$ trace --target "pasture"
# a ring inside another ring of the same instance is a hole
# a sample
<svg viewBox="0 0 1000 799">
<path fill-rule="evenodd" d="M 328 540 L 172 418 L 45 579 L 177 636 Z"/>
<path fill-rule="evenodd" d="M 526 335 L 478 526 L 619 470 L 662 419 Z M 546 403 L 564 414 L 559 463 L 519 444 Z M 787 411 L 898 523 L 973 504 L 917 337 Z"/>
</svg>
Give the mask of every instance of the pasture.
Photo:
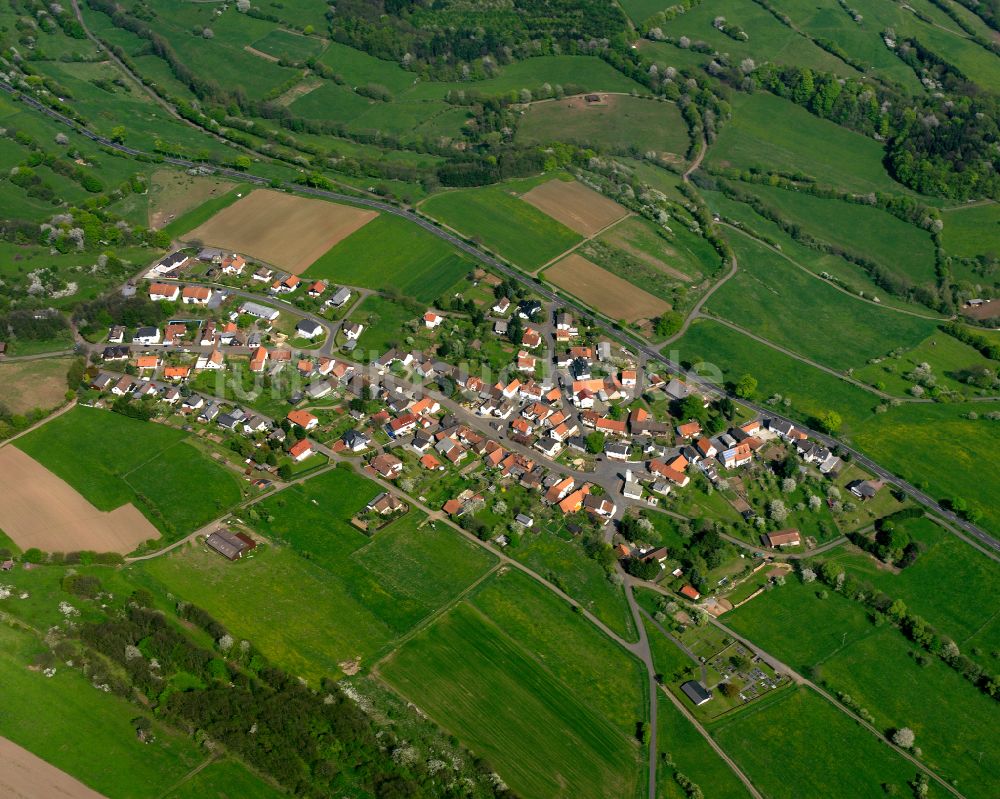
<svg viewBox="0 0 1000 799">
<path fill-rule="evenodd" d="M 471 239 L 493 250 L 523 269 L 534 271 L 580 241 L 580 235 L 522 199 L 524 182 L 471 189 L 447 191 L 425 200 L 421 207 L 424 212 Z"/>
<path fill-rule="evenodd" d="M 444 294 L 472 269 L 471 261 L 450 245 L 410 222 L 392 215 L 381 215 L 325 253 L 306 272 L 307 277 L 314 279 L 325 278 L 342 285 L 357 286 L 380 290 L 394 290 L 426 303 L 432 302 Z"/>
<path fill-rule="evenodd" d="M 251 46 L 254 50 L 279 60 L 283 59 L 292 62 L 303 62 L 312 57 L 319 55 L 323 50 L 323 42 L 318 38 L 303 35 L 299 33 L 279 28 L 269 32 L 263 37 L 253 42 Z"/>
<path fill-rule="evenodd" d="M 575 253 L 572 253 L 544 271 L 543 275 L 545 279 L 591 306 L 611 319 L 632 322 L 641 319 L 650 319 L 670 310 L 670 304 Z"/>
<path fill-rule="evenodd" d="M 523 200 L 577 233 L 589 237 L 628 215 L 627 209 L 580 182 L 553 179 L 537 185 L 522 195 Z"/>
<path fill-rule="evenodd" d="M 185 239 L 242 253 L 295 274 L 300 274 L 335 245 L 375 218 L 378 212 L 267 190 L 257 189 L 221 211 L 206 222 L 188 233 Z"/>
<path fill-rule="evenodd" d="M 380 676 L 448 731 L 452 732 L 497 770 L 513 791 L 521 795 L 580 798 L 635 795 L 641 783 L 641 755 L 636 740 L 630 739 L 586 703 L 546 667 L 475 608 L 463 602 L 406 642 L 379 667 Z"/>
<path fill-rule="evenodd" d="M 16 543 L 21 550 L 36 548 L 46 552 L 86 551 L 129 553 L 145 541 L 160 537 L 157 529 L 130 503 L 105 513 L 92 505 L 71 486 L 14 446 L 0 447 L 0 477 L 6 489 L 0 494 L 0 526 Z"/>
<path fill-rule="evenodd" d="M 390 92 L 397 93 L 418 81 L 418 76 L 414 73 L 403 69 L 398 63 L 377 58 L 364 52 L 334 41 L 330 43 L 319 60 L 330 68 L 350 86 L 357 86 L 373 83 L 385 86 Z"/>
<path fill-rule="evenodd" d="M 691 232 L 681 224 L 669 232 L 660 229 L 644 218 L 634 216 L 623 221 L 599 236 L 597 240 L 622 251 L 665 276 L 684 282 L 699 280 L 706 272 L 715 271 L 720 257 L 705 239 Z"/>
<path fill-rule="evenodd" d="M 764 794 L 772 799 L 798 799 L 803 796 L 877 796 L 883 793 L 882 784 L 892 784 L 900 795 L 910 790 L 907 784 L 917 770 L 877 738 L 809 689 L 780 691 L 773 699 L 763 699 L 736 715 L 711 727 L 711 734 Z M 945 796 L 943 790 L 932 788 L 928 796 Z M 776 767 L 775 753 L 781 751 L 780 768 Z"/>
<path fill-rule="evenodd" d="M 235 473 L 211 460 L 204 452 L 191 444 L 187 434 L 166 426 L 132 419 L 107 411 L 78 406 L 16 441 L 16 446 L 82 495 L 84 499 L 101 511 L 111 511 L 129 503 L 133 504 L 169 539 L 194 530 L 222 514 L 241 499 L 241 482 Z"/>
<path fill-rule="evenodd" d="M 0 738 L 0 758 L 5 765 L 0 777 L 0 795 L 11 797 L 27 797 L 32 795 L 47 796 L 58 796 L 64 799 L 104 799 L 103 795 L 92 790 L 79 781 L 36 756 L 27 750 L 4 738 Z"/>
<path fill-rule="evenodd" d="M 148 195 L 148 223 L 151 228 L 158 230 L 173 222 L 190 210 L 214 199 L 222 197 L 235 186 L 232 182 L 216 178 L 190 175 L 185 172 L 172 169 L 159 169 L 150 176 Z"/>
<path fill-rule="evenodd" d="M 717 368 L 726 381 L 735 382 L 743 374 L 749 372 L 759 380 L 756 398 L 763 400 L 777 394 L 792 401 L 789 406 L 781 405 L 781 413 L 807 420 L 826 410 L 836 410 L 843 419 L 842 433 L 850 437 L 869 418 L 880 401 L 876 395 L 806 364 L 711 320 L 701 319 L 694 322 L 683 336 L 668 347 L 685 363 L 704 363 Z M 710 374 L 706 369 L 701 374 Z"/>
<path fill-rule="evenodd" d="M 641 153 L 654 152 L 666 160 L 679 161 L 683 159 L 690 144 L 687 128 L 676 104 L 621 94 L 601 94 L 599 102 L 589 102 L 584 95 L 541 101 L 531 104 L 518 124 L 516 139 L 526 143 L 548 144 L 554 142 L 566 142 L 591 147 L 606 153 Z"/>
<path fill-rule="evenodd" d="M 935 331 L 937 322 L 882 308 L 838 290 L 829 283 L 795 266 L 780 253 L 744 235 L 733 233 L 729 238 L 739 263 L 739 271 L 716 291 L 706 303 L 706 309 L 770 341 L 839 371 L 863 367 L 866 361 L 896 347 L 913 348 Z"/>
<path fill-rule="evenodd" d="M 890 178 L 882 165 L 883 147 L 873 140 L 817 117 L 789 101 L 764 92 L 758 92 L 751 95 L 738 95 L 733 98 L 733 117 L 721 131 L 717 140 L 706 156 L 706 163 L 715 167 L 760 168 L 766 171 L 801 172 L 825 184 L 856 192 L 885 191 L 901 193 L 904 189 Z M 816 147 L 817 141 L 823 141 L 823 147 Z"/>
<path fill-rule="evenodd" d="M 14 414 L 24 414 L 37 408 L 44 409 L 55 408 L 64 402 L 67 389 L 67 370 L 72 362 L 72 358 L 47 358 L 34 361 L 14 362 L 0 362 L 0 404 Z"/>
<path fill-rule="evenodd" d="M 944 249 L 950 254 L 965 258 L 975 258 L 981 255 L 1000 256 L 1000 204 L 992 202 L 945 210 L 942 215 L 944 226 L 941 236 Z"/>
<path fill-rule="evenodd" d="M 854 442 L 881 465 L 903 476 L 915 485 L 922 486 L 933 496 L 946 499 L 961 498 L 982 513 L 981 525 L 1000 534 L 1000 507 L 996 500 L 1000 493 L 1000 471 L 983 466 L 992 462 L 1000 442 L 1000 425 L 983 417 L 1000 409 L 1000 402 L 982 402 L 972 408 L 958 404 L 905 404 L 870 419 L 854 431 Z M 965 418 L 971 409 L 979 415 L 978 419 Z"/>
</svg>

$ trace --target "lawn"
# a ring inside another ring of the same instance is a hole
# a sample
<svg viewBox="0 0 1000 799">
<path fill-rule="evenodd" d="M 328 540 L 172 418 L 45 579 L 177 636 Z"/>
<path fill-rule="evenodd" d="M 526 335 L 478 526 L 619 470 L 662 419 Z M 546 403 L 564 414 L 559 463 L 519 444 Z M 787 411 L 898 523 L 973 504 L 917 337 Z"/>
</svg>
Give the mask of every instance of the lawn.
<svg viewBox="0 0 1000 799">
<path fill-rule="evenodd" d="M 604 571 L 596 561 L 587 557 L 578 544 L 549 531 L 532 532 L 528 531 L 521 538 L 520 542 L 509 546 L 506 553 L 546 577 L 611 628 L 629 640 L 635 640 L 636 634 L 632 618 L 627 606 L 622 588 L 611 583 Z M 562 535 L 568 538 L 569 534 L 563 531 Z"/>
<path fill-rule="evenodd" d="M 913 565 L 899 572 L 893 572 L 878 567 L 872 557 L 851 547 L 844 547 L 826 555 L 826 559 L 842 564 L 848 571 L 869 582 L 892 597 L 902 599 L 911 610 L 925 619 L 943 634 L 953 638 L 966 654 L 992 670 L 996 670 L 997 665 L 992 653 L 1000 652 L 1000 615 L 983 606 L 980 601 L 983 596 L 1000 596 L 1000 572 L 996 563 L 927 518 L 916 518 L 897 523 L 897 527 L 926 548 Z"/>
<path fill-rule="evenodd" d="M 682 338 L 669 346 L 671 351 L 678 351 L 683 362 L 703 361 L 718 368 L 726 381 L 737 381 L 743 373 L 751 372 L 758 380 L 757 398 L 764 399 L 776 394 L 791 400 L 790 406 L 779 405 L 780 412 L 806 420 L 828 409 L 836 410 L 843 419 L 843 433 L 855 433 L 872 414 L 872 410 L 879 402 L 877 396 L 788 356 L 711 320 L 696 320 Z"/>
<path fill-rule="evenodd" d="M 131 502 L 169 539 L 198 528 L 239 502 L 242 496 L 241 485 L 236 474 L 212 461 L 199 449 L 189 443 L 187 434 L 167 426 L 135 420 L 115 413 L 78 406 L 18 440 L 15 445 L 68 483 L 99 510 L 109 511 Z"/>
<path fill-rule="evenodd" d="M 432 197 L 423 203 L 422 210 L 455 230 L 495 251 L 523 269 L 533 271 L 565 251 L 582 239 L 578 234 L 520 199 L 519 195 L 531 188 L 530 182 L 520 181 L 512 184 L 471 189 L 448 191 Z"/>
<path fill-rule="evenodd" d="M 804 796 L 819 797 L 873 797 L 883 795 L 883 783 L 893 784 L 900 796 L 910 793 L 909 782 L 917 770 L 874 736 L 807 688 L 778 693 L 773 699 L 763 699 L 741 713 L 712 727 L 712 735 L 765 795 L 773 799 L 799 799 Z M 931 797 L 944 795 L 943 790 L 931 788 Z M 780 751 L 780 764 L 774 759 Z"/>
<path fill-rule="evenodd" d="M 0 715 L 0 734 L 25 748 L 99 792 L 115 799 L 152 799 L 161 796 L 208 756 L 187 737 L 156 724 L 154 741 L 148 745 L 138 741 L 131 720 L 141 713 L 136 705 L 93 688 L 89 678 L 59 663 L 54 677 L 46 678 L 41 672 L 26 668 L 33 656 L 47 648 L 30 635 L 0 624 L 0 678 L 4 687 L 3 711 Z"/>
<path fill-rule="evenodd" d="M 636 722 L 646 717 L 648 700 L 643 689 L 647 677 L 641 663 L 574 612 L 568 604 L 517 569 L 502 571 L 496 578 L 485 583 L 471 595 L 469 602 L 481 611 L 536 660 L 542 663 L 582 701 L 617 726 L 625 736 L 634 734 Z"/>
<path fill-rule="evenodd" d="M 734 233 L 730 238 L 739 263 L 739 271 L 711 296 L 706 306 L 708 310 L 768 340 L 827 366 L 843 371 L 864 366 L 866 361 L 896 347 L 912 348 L 937 329 L 934 321 L 896 312 L 848 295 L 822 280 L 798 268 L 780 254 L 746 236 Z"/>
<path fill-rule="evenodd" d="M 422 302 L 430 303 L 445 293 L 473 268 L 471 261 L 450 245 L 412 223 L 389 214 L 382 214 L 336 245 L 309 267 L 305 276 L 312 279 L 325 278 L 336 283 L 382 290 L 391 289 L 410 296 Z"/>
<path fill-rule="evenodd" d="M 901 475 L 916 485 L 923 486 L 933 496 L 946 499 L 961 498 L 982 513 L 981 525 L 1000 534 L 1000 507 L 996 500 L 1000 493 L 1000 471 L 985 465 L 993 462 L 1000 443 L 1000 425 L 984 417 L 991 412 L 1000 411 L 1000 402 L 983 402 L 973 406 L 958 404 L 905 404 L 870 419 L 854 430 L 854 443 L 881 465 Z M 972 410 L 980 417 L 974 420 L 964 417 Z"/>
<path fill-rule="evenodd" d="M 857 192 L 884 191 L 902 192 L 902 187 L 891 179 L 882 165 L 883 147 L 873 140 L 815 116 L 791 102 L 763 92 L 750 95 L 739 94 L 733 98 L 733 118 L 725 125 L 707 156 L 707 164 L 718 167 L 729 166 L 741 168 L 758 167 L 768 171 L 802 172 L 824 183 Z M 822 147 L 815 146 L 818 141 L 824 142 Z"/>
<path fill-rule="evenodd" d="M 630 797 L 636 795 L 641 783 L 641 752 L 636 741 L 625 736 L 546 667 L 475 608 L 463 602 L 403 644 L 380 668 L 381 676 L 445 729 L 453 733 L 495 769 L 515 793 L 528 796 L 563 797 Z"/>
<path fill-rule="evenodd" d="M 805 192 L 797 192 L 769 186 L 753 185 L 744 187 L 760 198 L 765 205 L 777 211 L 779 215 L 815 238 L 876 262 L 900 277 L 918 285 L 933 285 L 936 279 L 934 246 L 930 233 L 877 208 L 833 199 L 819 198 Z"/>
<path fill-rule="evenodd" d="M 534 103 L 518 124 L 517 139 L 526 143 L 570 142 L 593 147 L 603 152 L 622 153 L 644 153 L 649 151 L 673 154 L 684 158 L 690 143 L 687 129 L 677 105 L 651 99 L 624 95 L 606 95 L 603 102 L 592 104 L 580 96 Z"/>
</svg>

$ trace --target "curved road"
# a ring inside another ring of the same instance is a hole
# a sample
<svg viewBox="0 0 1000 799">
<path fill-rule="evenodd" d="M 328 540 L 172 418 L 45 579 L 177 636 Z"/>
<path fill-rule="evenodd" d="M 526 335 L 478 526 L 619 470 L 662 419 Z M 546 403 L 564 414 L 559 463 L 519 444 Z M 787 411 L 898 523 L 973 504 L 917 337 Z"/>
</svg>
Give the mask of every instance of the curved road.
<svg viewBox="0 0 1000 799">
<path fill-rule="evenodd" d="M 282 188 L 313 196 L 369 208 L 405 219 L 447 242 L 476 260 L 525 285 L 548 301 L 569 304 L 565 298 L 535 282 L 521 271 L 481 251 L 471 244 L 411 211 L 385 202 L 286 182 Z M 740 398 L 731 398 L 763 416 L 788 422 L 828 447 L 840 446 L 852 454 L 856 461 L 884 481 L 893 483 L 914 500 L 930 508 L 966 533 L 996 551 L 1000 551 L 1000 542 L 973 523 L 959 517 L 925 493 L 874 462 L 866 456 L 829 435 L 809 429 L 799 422 L 777 414 L 772 409 Z M 0 89 L 34 109 L 71 128 L 83 136 L 101 145 L 132 156 L 153 157 L 143 151 L 110 141 L 31 97 L 23 94 L 5 81 L 0 81 Z M 625 331 L 616 329 L 588 309 L 572 303 L 578 314 L 592 326 L 603 330 L 608 336 L 628 345 L 635 353 L 665 365 L 675 373 L 686 374 L 682 366 L 666 357 L 643 340 Z M 271 184 L 271 179 L 213 165 L 216 173 L 246 182 L 264 186 Z M 700 376 L 687 374 L 686 379 L 712 396 L 726 396 L 725 389 Z M 205 165 L 185 159 L 164 156 L 161 162 L 187 169 Z M 685 179 L 703 159 L 706 148 L 703 142 L 702 151 L 685 174 Z"/>
</svg>

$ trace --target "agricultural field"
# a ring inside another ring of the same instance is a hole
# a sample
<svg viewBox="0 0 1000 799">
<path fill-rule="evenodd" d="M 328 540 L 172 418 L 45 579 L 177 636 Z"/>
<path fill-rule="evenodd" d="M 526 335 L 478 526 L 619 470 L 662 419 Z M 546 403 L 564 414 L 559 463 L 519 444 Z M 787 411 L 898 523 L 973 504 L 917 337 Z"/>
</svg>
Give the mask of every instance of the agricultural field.
<svg viewBox="0 0 1000 799">
<path fill-rule="evenodd" d="M 444 241 L 401 218 L 384 213 L 335 246 L 317 260 L 304 275 L 312 279 L 324 278 L 339 284 L 382 290 L 394 290 L 425 303 L 432 302 L 444 294 L 472 269 L 471 261 Z"/>
<path fill-rule="evenodd" d="M 572 253 L 543 272 L 545 279 L 591 306 L 611 319 L 630 322 L 657 317 L 670 309 L 670 304 L 595 264 L 578 254 Z"/>
<path fill-rule="evenodd" d="M 517 130 L 517 139 L 526 143 L 568 142 L 591 147 L 606 153 L 643 154 L 654 151 L 662 159 L 674 162 L 682 161 L 690 145 L 688 130 L 676 105 L 622 94 L 600 94 L 600 102 L 591 102 L 581 95 L 532 103 L 520 121 Z"/>
<path fill-rule="evenodd" d="M 917 770 L 877 738 L 809 689 L 781 691 L 771 699 L 763 699 L 731 718 L 710 727 L 713 736 L 765 795 L 774 799 L 794 799 L 803 795 L 824 796 L 880 796 L 884 783 L 893 784 L 900 795 L 909 790 L 908 784 Z M 780 769 L 775 767 L 774 752 L 783 752 Z M 942 789 L 932 788 L 929 796 L 940 797 L 945 795 Z"/>
<path fill-rule="evenodd" d="M 55 408 L 64 402 L 67 390 L 67 372 L 74 359 L 68 358 L 48 358 L 33 361 L 0 363 L 0 406 L 4 407 L 13 414 L 25 414 L 36 409 L 46 410 Z"/>
<path fill-rule="evenodd" d="M 879 356 L 896 347 L 912 349 L 935 331 L 935 321 L 886 309 L 838 290 L 829 283 L 796 267 L 778 252 L 748 237 L 735 233 L 730 238 L 740 270 L 716 291 L 707 302 L 706 310 L 772 342 L 837 370 L 860 369 L 868 359 Z"/>
<path fill-rule="evenodd" d="M 596 241 L 622 251 L 667 277 L 684 282 L 698 281 L 706 274 L 717 270 L 720 258 L 718 254 L 704 238 L 691 232 L 684 224 L 675 224 L 670 231 L 662 231 L 644 218 L 634 216 L 616 225 L 599 236 Z"/>
<path fill-rule="evenodd" d="M 522 199 L 577 233 L 587 237 L 592 236 L 628 215 L 627 209 L 592 189 L 577 181 L 553 179 L 537 185 L 522 195 Z"/>
<path fill-rule="evenodd" d="M 169 169 L 162 169 L 152 173 L 148 193 L 148 226 L 154 229 L 162 229 L 177 220 L 189 211 L 205 203 L 223 196 L 235 186 L 232 182 L 211 177 L 193 176 L 181 171 Z"/>
<path fill-rule="evenodd" d="M 164 232 L 174 238 L 182 237 L 190 231 L 203 225 L 223 210 L 227 208 L 248 194 L 252 189 L 251 184 L 242 184 L 234 187 L 225 193 L 212 199 L 207 200 L 178 216 L 163 227 Z"/>
<path fill-rule="evenodd" d="M 480 242 L 524 269 L 531 271 L 536 270 L 580 241 L 580 235 L 525 201 L 524 194 L 533 187 L 529 182 L 521 181 L 515 183 L 471 189 L 449 191 L 433 196 L 421 205 L 424 212 L 475 241 Z"/>
<path fill-rule="evenodd" d="M 294 274 L 301 274 L 335 245 L 377 217 L 377 212 L 266 190 L 255 190 L 187 234 L 186 239 L 246 254 Z"/>
<path fill-rule="evenodd" d="M 17 440 L 16 447 L 70 486 L 98 510 L 107 512 L 131 503 L 168 538 L 176 538 L 221 515 L 241 499 L 241 484 L 236 474 L 216 463 L 191 443 L 187 434 L 165 426 L 131 419 L 115 413 L 78 406 Z"/>
<path fill-rule="evenodd" d="M 788 101 L 763 92 L 736 95 L 733 99 L 733 117 L 722 130 L 717 141 L 708 151 L 706 163 L 712 167 L 760 168 L 766 171 L 801 172 L 825 184 L 856 192 L 885 191 L 900 193 L 904 189 L 889 177 L 882 164 L 883 148 L 873 140 L 817 117 Z M 823 147 L 816 147 L 817 141 L 823 141 Z"/>
<path fill-rule="evenodd" d="M 570 686 L 475 607 L 462 602 L 407 641 L 378 667 L 380 676 L 443 727 L 450 730 L 499 771 L 505 781 L 518 794 L 553 797 L 636 796 L 640 783 L 640 753 L 638 743 L 624 734 L 579 697 Z"/>
</svg>

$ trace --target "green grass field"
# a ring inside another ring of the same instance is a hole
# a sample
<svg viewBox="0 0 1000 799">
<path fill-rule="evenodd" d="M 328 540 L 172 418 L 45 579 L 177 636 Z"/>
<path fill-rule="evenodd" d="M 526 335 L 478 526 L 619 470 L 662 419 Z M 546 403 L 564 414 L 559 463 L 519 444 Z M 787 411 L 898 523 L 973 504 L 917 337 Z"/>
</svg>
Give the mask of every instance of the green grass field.
<svg viewBox="0 0 1000 799">
<path fill-rule="evenodd" d="M 241 500 L 241 487 L 238 475 L 216 463 L 188 441 L 188 435 L 173 428 L 131 419 L 115 413 L 78 406 L 17 441 L 15 445 L 71 485 L 99 510 L 110 511 L 131 501 L 169 538 L 194 530 L 220 515 Z"/>
<path fill-rule="evenodd" d="M 944 248 L 948 253 L 962 257 L 973 258 L 983 254 L 1000 255 L 1000 204 L 993 202 L 943 212 L 944 227 L 941 235 Z"/>
<path fill-rule="evenodd" d="M 636 741 L 625 736 L 546 667 L 474 607 L 462 603 L 409 640 L 379 667 L 383 678 L 446 729 L 456 735 L 495 768 L 516 793 L 528 796 L 565 797 L 630 797 L 636 795 L 640 782 L 640 752 Z"/>
<path fill-rule="evenodd" d="M 1000 575 L 994 562 L 927 518 L 916 518 L 897 524 L 897 528 L 904 531 L 926 548 L 915 564 L 897 573 L 878 568 L 872 557 L 853 548 L 841 548 L 827 555 L 826 559 L 843 565 L 848 571 L 869 582 L 892 597 L 902 599 L 910 609 L 925 619 L 942 633 L 954 639 L 965 653 L 988 668 L 997 666 L 993 653 L 1000 652 L 1000 614 L 992 613 L 981 605 L 981 597 L 996 595 L 1000 590 Z"/>
<path fill-rule="evenodd" d="M 375 83 L 384 86 L 394 93 L 400 92 L 418 80 L 415 74 L 404 69 L 395 62 L 382 60 L 338 42 L 332 42 L 320 58 L 321 62 L 332 69 L 348 84 L 354 86 Z"/>
<path fill-rule="evenodd" d="M 624 250 L 653 268 L 670 274 L 679 273 L 676 277 L 686 276 L 695 282 L 718 269 L 720 259 L 717 253 L 707 240 L 691 232 L 684 224 L 673 224 L 671 234 L 661 235 L 653 224 L 641 217 L 634 216 L 622 221 L 598 237 L 599 241 Z"/>
<path fill-rule="evenodd" d="M 761 198 L 766 205 L 776 210 L 780 215 L 817 239 L 837 246 L 875 261 L 894 273 L 919 285 L 932 285 L 935 280 L 935 260 L 934 247 L 930 233 L 903 221 L 885 211 L 867 206 L 830 199 L 819 198 L 803 192 L 794 192 L 770 186 L 746 185 L 745 189 Z"/>
<path fill-rule="evenodd" d="M 156 725 L 154 742 L 147 745 L 137 740 L 131 720 L 142 713 L 136 705 L 93 688 L 88 678 L 60 663 L 53 678 L 27 668 L 33 656 L 46 649 L 35 637 L 0 624 L 0 675 L 4 688 L 3 711 L 0 715 L 0 734 L 68 773 L 95 790 L 114 799 L 154 799 L 168 791 L 208 756 L 188 738 Z M 249 787 L 254 780 L 244 771 L 241 777 Z"/>
<path fill-rule="evenodd" d="M 641 663 L 574 613 L 569 605 L 519 571 L 508 569 L 482 585 L 471 595 L 469 602 L 481 611 L 538 661 L 542 663 L 583 701 L 617 726 L 626 736 L 634 733 L 636 721 L 646 715 L 646 698 L 641 690 L 646 678 Z"/>
<path fill-rule="evenodd" d="M 929 336 L 936 328 L 935 322 L 879 307 L 839 291 L 827 282 L 805 272 L 765 245 L 735 232 L 729 237 L 739 262 L 739 272 L 712 295 L 706 306 L 707 310 L 775 343 L 825 365 L 840 370 L 863 367 L 869 358 L 880 356 L 896 346 L 911 348 Z"/>
<path fill-rule="evenodd" d="M 850 434 L 859 429 L 861 424 L 872 416 L 873 408 L 880 403 L 877 396 L 788 356 L 711 320 L 696 320 L 682 338 L 670 345 L 670 351 L 677 350 L 684 361 L 703 361 L 718 367 L 726 381 L 737 381 L 742 374 L 749 372 L 759 380 L 757 395 L 761 400 L 777 394 L 792 401 L 790 406 L 782 406 L 782 413 L 807 419 L 829 409 L 840 412 L 844 424 L 841 432 Z"/>
<path fill-rule="evenodd" d="M 676 105 L 627 95 L 608 95 L 605 103 L 589 105 L 580 97 L 533 103 L 518 125 L 517 138 L 527 143 L 571 142 L 593 147 L 604 152 L 670 153 L 683 157 L 690 144 L 687 128 Z"/>
<path fill-rule="evenodd" d="M 251 186 L 247 184 L 240 184 L 219 197 L 214 198 L 185 213 L 178 217 L 163 228 L 164 232 L 173 238 L 180 237 L 204 223 L 220 211 L 234 203 L 251 190 Z"/>
<path fill-rule="evenodd" d="M 524 269 L 533 271 L 580 241 L 581 236 L 519 198 L 520 194 L 532 188 L 530 183 L 518 182 L 510 184 L 471 189 L 448 191 L 428 199 L 421 207 L 424 212 L 468 237 L 480 242 Z"/>
<path fill-rule="evenodd" d="M 733 98 L 733 118 L 722 130 L 717 141 L 708 152 L 707 163 L 713 166 L 758 167 L 771 171 L 802 172 L 824 183 L 859 192 L 880 191 L 903 192 L 902 187 L 891 179 L 882 165 L 883 148 L 876 142 L 816 116 L 788 101 L 763 92 L 750 95 L 738 95 Z M 816 147 L 817 141 L 823 141 L 823 147 Z"/>
<path fill-rule="evenodd" d="M 375 357 L 395 345 L 402 345 L 408 331 L 403 329 L 403 325 L 416 319 L 417 315 L 399 303 L 378 295 L 372 295 L 365 298 L 350 315 L 350 320 L 366 326 L 357 342 L 361 351 L 376 353 Z"/>
<path fill-rule="evenodd" d="M 251 44 L 254 49 L 280 59 L 299 62 L 318 55 L 323 51 L 323 43 L 319 39 L 306 36 L 280 29 L 274 29 L 260 39 Z"/>
<path fill-rule="evenodd" d="M 182 783 L 165 795 L 162 799 L 277 799 L 288 794 L 271 786 L 250 773 L 239 762 L 229 759 L 215 761 L 192 777 Z"/>
<path fill-rule="evenodd" d="M 970 407 L 957 404 L 910 404 L 894 408 L 888 413 L 873 417 L 855 431 L 854 442 L 880 464 L 908 478 L 914 484 L 926 486 L 929 493 L 940 498 L 963 498 L 983 513 L 982 526 L 1000 534 L 1000 507 L 995 499 L 1000 495 L 1000 473 L 996 469 L 984 468 L 1000 445 L 1000 429 L 996 422 L 983 418 L 988 413 L 1000 410 L 1000 402 L 983 402 Z M 971 410 L 981 415 L 976 421 L 962 417 Z"/>
<path fill-rule="evenodd" d="M 339 243 L 310 266 L 306 273 L 309 278 L 326 278 L 337 283 L 382 290 L 393 289 L 428 303 L 444 294 L 472 269 L 472 262 L 445 242 L 405 220 L 386 214 L 382 214 Z"/>
<path fill-rule="evenodd" d="M 900 797 L 910 790 L 907 784 L 915 775 L 916 769 L 875 737 L 811 691 L 803 689 L 782 691 L 773 699 L 764 699 L 729 720 L 713 725 L 711 733 L 766 796 L 776 799 L 799 799 L 804 796 L 853 797 L 873 797 L 883 795 L 882 783 L 895 785 Z M 931 788 L 930 796 L 944 796 L 943 790 Z M 780 764 L 775 758 L 780 751 Z"/>
</svg>

